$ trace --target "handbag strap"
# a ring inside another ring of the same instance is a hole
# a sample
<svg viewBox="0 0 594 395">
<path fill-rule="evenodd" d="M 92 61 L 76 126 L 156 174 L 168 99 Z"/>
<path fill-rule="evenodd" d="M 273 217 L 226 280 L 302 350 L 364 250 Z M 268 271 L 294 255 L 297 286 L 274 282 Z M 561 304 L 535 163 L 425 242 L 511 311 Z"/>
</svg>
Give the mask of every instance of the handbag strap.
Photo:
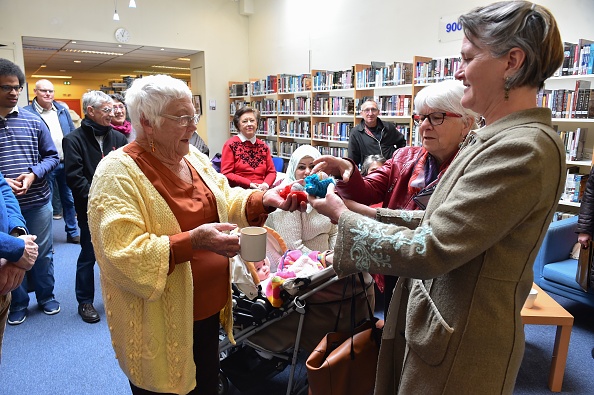
<svg viewBox="0 0 594 395">
<path fill-rule="evenodd" d="M 343 289 L 341 301 L 336 319 L 334 328 L 334 332 L 337 332 L 340 318 L 342 307 L 342 305 L 345 299 L 346 291 L 348 285 L 348 281 L 345 281 L 343 287 Z"/>
</svg>

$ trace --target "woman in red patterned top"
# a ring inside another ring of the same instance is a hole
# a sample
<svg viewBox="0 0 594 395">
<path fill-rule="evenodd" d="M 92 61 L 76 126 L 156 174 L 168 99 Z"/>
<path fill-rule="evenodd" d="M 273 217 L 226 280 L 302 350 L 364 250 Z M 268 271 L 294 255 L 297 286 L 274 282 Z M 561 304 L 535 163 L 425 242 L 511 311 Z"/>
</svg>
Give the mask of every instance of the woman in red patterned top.
<svg viewBox="0 0 594 395">
<path fill-rule="evenodd" d="M 228 140 L 223 146 L 221 164 L 221 173 L 228 178 L 230 186 L 237 186 L 265 191 L 272 185 L 276 178 L 276 171 L 272 159 L 271 152 L 267 144 L 261 140 L 256 138 L 256 132 L 258 128 L 259 116 L 258 111 L 250 107 L 246 106 L 237 110 L 233 118 L 233 122 L 239 133 Z"/>
</svg>

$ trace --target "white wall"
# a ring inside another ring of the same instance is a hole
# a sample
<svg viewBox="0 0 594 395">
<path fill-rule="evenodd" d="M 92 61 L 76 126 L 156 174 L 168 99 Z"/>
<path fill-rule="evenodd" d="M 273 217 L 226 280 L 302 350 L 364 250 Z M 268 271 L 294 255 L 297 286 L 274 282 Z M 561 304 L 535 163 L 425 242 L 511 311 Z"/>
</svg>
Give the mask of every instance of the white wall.
<svg viewBox="0 0 594 395">
<path fill-rule="evenodd" d="M 204 81 L 193 81 L 193 92 L 202 94 L 203 116 L 199 130 L 206 138 L 212 153 L 219 152 L 228 135 L 228 80 L 238 81 L 280 73 L 307 73 L 311 68 L 328 69 L 343 69 L 358 63 L 368 63 L 372 60 L 383 61 L 411 61 L 414 55 L 437 57 L 458 55 L 460 41 L 439 43 L 437 35 L 439 17 L 462 13 L 488 1 L 466 0 L 426 0 L 422 1 L 368 0 L 254 0 L 254 14 L 248 17 L 239 14 L 239 2 L 231 0 L 137 0 L 138 8 L 129 10 L 126 0 L 118 0 L 119 22 L 112 21 L 113 1 L 77 2 L 71 0 L 29 1 L 0 0 L 0 7 L 6 14 L 0 29 L 0 42 L 15 42 L 15 61 L 23 67 L 21 36 L 50 37 L 114 43 L 113 33 L 117 27 L 126 27 L 131 33 L 131 44 L 169 47 L 204 51 Z M 579 38 L 594 39 L 594 0 L 541 0 L 541 4 L 550 8 L 557 18 L 564 40 L 575 42 Z M 216 110 L 209 110 L 209 100 L 216 100 Z"/>
<path fill-rule="evenodd" d="M 0 5 L 5 19 L 0 26 L 0 42 L 15 42 L 15 62 L 24 67 L 21 36 L 62 38 L 104 42 L 115 42 L 114 33 L 117 27 L 126 27 L 131 33 L 131 44 L 168 47 L 204 51 L 204 87 L 192 86 L 196 93 L 201 90 L 203 105 L 210 100 L 216 100 L 216 110 L 204 109 L 199 131 L 207 133 L 207 141 L 212 153 L 218 152 L 228 137 L 228 80 L 247 80 L 249 76 L 248 47 L 248 17 L 239 15 L 239 3 L 232 0 L 137 0 L 137 9 L 128 9 L 128 0 L 118 0 L 118 13 L 121 21 L 113 21 L 114 2 L 110 0 L 92 1 L 54 0 L 50 1 L 32 0 L 0 0 Z"/>
<path fill-rule="evenodd" d="M 249 20 L 250 66 L 250 78 L 259 78 L 270 74 L 287 73 L 305 73 L 312 69 L 342 70 L 358 63 L 367 64 L 371 61 L 411 61 L 414 55 L 434 57 L 458 56 L 460 48 L 460 41 L 440 43 L 438 39 L 439 17 L 460 15 L 476 6 L 488 4 L 490 0 L 424 0 L 420 1 L 374 0 L 255 0 L 255 13 Z M 581 38 L 594 39 L 594 0 L 542 0 L 538 3 L 550 9 L 557 19 L 564 40 L 574 42 Z"/>
</svg>

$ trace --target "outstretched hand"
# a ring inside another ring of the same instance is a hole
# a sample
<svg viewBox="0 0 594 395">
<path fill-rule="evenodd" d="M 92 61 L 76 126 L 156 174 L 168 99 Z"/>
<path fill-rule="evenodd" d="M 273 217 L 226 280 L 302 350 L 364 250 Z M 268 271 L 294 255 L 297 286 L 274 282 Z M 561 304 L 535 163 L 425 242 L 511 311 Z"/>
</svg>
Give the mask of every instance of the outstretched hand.
<svg viewBox="0 0 594 395">
<path fill-rule="evenodd" d="M 312 170 L 312 174 L 319 173 L 317 172 L 323 171 L 327 174 L 332 176 L 347 183 L 354 169 L 352 163 L 344 159 L 328 155 L 324 155 L 313 161 L 314 167 Z"/>
<path fill-rule="evenodd" d="M 268 190 L 264 193 L 263 198 L 263 203 L 265 207 L 271 207 L 278 208 L 283 210 L 292 212 L 297 210 L 302 212 L 306 211 L 307 207 L 307 202 L 304 201 L 300 201 L 298 197 L 294 194 L 289 194 L 285 199 L 283 196 L 284 185 L 281 185 L 274 188 Z M 303 180 L 299 180 L 293 183 L 294 184 L 296 183 L 303 184 Z"/>
<path fill-rule="evenodd" d="M 335 192 L 335 188 L 334 184 L 329 184 L 325 198 L 317 198 L 310 195 L 308 197 L 309 203 L 320 213 L 330 218 L 332 223 L 337 224 L 338 220 L 342 213 L 349 210 L 348 209 L 342 200 Z"/>
</svg>

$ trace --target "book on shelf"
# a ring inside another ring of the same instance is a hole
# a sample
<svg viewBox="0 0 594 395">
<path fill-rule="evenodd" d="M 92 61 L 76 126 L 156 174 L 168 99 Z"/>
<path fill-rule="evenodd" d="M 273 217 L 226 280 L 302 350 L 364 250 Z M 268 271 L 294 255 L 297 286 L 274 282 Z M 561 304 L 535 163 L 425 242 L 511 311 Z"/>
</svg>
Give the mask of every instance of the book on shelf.
<svg viewBox="0 0 594 395">
<path fill-rule="evenodd" d="M 584 149 L 586 140 L 587 128 L 576 128 L 576 130 L 562 131 L 558 132 L 563 144 L 565 148 L 566 156 L 566 161 L 579 161 L 584 160 Z"/>
<path fill-rule="evenodd" d="M 572 202 L 576 202 L 577 203 L 581 202 L 586 186 L 587 180 L 589 176 L 588 174 L 574 174 L 574 194 L 572 198 L 571 199 Z"/>
<path fill-rule="evenodd" d="M 586 74 L 587 70 L 587 59 L 585 64 L 586 52 L 589 52 L 590 46 L 594 41 L 585 39 L 579 39 L 577 44 L 574 50 L 574 56 L 573 75 L 579 75 Z"/>
</svg>

